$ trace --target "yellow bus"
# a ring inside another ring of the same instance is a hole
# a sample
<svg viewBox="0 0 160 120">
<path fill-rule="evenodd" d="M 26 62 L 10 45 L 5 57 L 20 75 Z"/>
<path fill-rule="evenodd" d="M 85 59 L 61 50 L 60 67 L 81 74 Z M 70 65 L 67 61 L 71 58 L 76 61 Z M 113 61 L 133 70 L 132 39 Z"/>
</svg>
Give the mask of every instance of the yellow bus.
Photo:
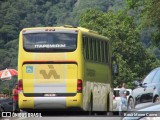
<svg viewBox="0 0 160 120">
<path fill-rule="evenodd" d="M 110 42 L 107 37 L 102 36 L 95 32 L 91 30 L 84 28 L 80 27 L 64 26 L 59 27 L 45 27 L 25 28 L 20 32 L 19 41 L 18 69 L 18 77 L 19 93 L 18 104 L 20 109 L 27 110 L 43 110 L 47 109 L 54 110 L 66 110 L 70 109 L 86 111 L 112 111 L 112 105 L 113 92 L 112 81 L 113 83 L 112 76 L 111 53 L 111 47 Z"/>
</svg>

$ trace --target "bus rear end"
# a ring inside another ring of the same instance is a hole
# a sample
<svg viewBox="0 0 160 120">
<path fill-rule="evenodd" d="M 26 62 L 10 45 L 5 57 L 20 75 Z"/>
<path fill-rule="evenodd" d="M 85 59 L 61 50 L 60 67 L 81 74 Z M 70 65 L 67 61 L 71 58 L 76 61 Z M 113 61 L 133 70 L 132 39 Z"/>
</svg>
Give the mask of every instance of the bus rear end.
<svg viewBox="0 0 160 120">
<path fill-rule="evenodd" d="M 82 81 L 79 79 L 78 74 L 79 69 L 78 68 L 78 59 L 80 59 L 78 55 L 78 43 L 77 39 L 78 34 L 77 30 L 57 29 L 48 29 L 44 28 L 42 29 L 26 29 L 21 32 L 20 36 L 19 49 L 18 68 L 19 74 L 18 78 L 19 82 L 19 105 L 20 109 L 31 109 L 35 110 L 38 109 L 56 109 L 78 108 L 82 108 Z"/>
</svg>

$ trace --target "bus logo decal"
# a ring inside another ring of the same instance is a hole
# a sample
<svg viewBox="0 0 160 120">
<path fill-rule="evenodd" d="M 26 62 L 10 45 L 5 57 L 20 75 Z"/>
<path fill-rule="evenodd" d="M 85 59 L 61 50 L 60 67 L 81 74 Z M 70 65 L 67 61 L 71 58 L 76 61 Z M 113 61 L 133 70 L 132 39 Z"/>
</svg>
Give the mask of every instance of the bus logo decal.
<svg viewBox="0 0 160 120">
<path fill-rule="evenodd" d="M 48 65 L 49 69 L 50 69 L 48 73 L 47 74 L 46 70 L 40 70 L 40 75 L 41 73 L 45 80 L 46 79 L 50 79 L 52 75 L 55 79 L 60 79 L 60 75 L 58 75 L 56 71 L 52 65 Z"/>
<path fill-rule="evenodd" d="M 35 45 L 35 48 L 65 48 L 66 46 L 66 44 L 44 44 L 40 45 Z"/>
</svg>

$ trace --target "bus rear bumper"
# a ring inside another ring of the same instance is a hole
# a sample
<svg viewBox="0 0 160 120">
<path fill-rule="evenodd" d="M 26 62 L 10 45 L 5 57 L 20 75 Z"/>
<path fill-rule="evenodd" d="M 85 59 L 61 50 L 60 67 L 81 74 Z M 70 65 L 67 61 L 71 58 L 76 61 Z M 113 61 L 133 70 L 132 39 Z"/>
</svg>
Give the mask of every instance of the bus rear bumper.
<svg viewBox="0 0 160 120">
<path fill-rule="evenodd" d="M 82 102 L 83 103 L 81 98 L 82 94 L 83 93 L 78 93 L 74 96 L 60 97 L 27 97 L 22 94 L 24 93 L 19 93 L 19 99 L 18 101 L 20 110 L 21 109 L 38 109 L 36 110 L 41 109 L 41 110 L 45 109 L 43 110 L 50 109 L 58 109 L 62 110 L 70 108 L 80 108 L 81 110 L 82 106 Z"/>
</svg>

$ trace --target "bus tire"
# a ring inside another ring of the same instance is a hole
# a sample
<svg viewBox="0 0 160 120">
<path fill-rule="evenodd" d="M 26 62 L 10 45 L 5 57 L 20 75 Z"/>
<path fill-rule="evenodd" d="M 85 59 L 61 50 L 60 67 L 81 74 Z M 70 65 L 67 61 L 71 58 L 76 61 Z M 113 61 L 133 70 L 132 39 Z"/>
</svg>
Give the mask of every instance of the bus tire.
<svg viewBox="0 0 160 120">
<path fill-rule="evenodd" d="M 112 111 L 110 107 L 110 101 L 111 103 L 110 98 L 110 94 L 108 94 L 107 97 L 107 110 L 106 115 L 109 116 L 114 114 L 111 112 Z"/>
<path fill-rule="evenodd" d="M 88 109 L 89 115 L 92 115 L 93 107 L 93 97 L 91 93 L 90 102 L 88 105 Z"/>
</svg>

